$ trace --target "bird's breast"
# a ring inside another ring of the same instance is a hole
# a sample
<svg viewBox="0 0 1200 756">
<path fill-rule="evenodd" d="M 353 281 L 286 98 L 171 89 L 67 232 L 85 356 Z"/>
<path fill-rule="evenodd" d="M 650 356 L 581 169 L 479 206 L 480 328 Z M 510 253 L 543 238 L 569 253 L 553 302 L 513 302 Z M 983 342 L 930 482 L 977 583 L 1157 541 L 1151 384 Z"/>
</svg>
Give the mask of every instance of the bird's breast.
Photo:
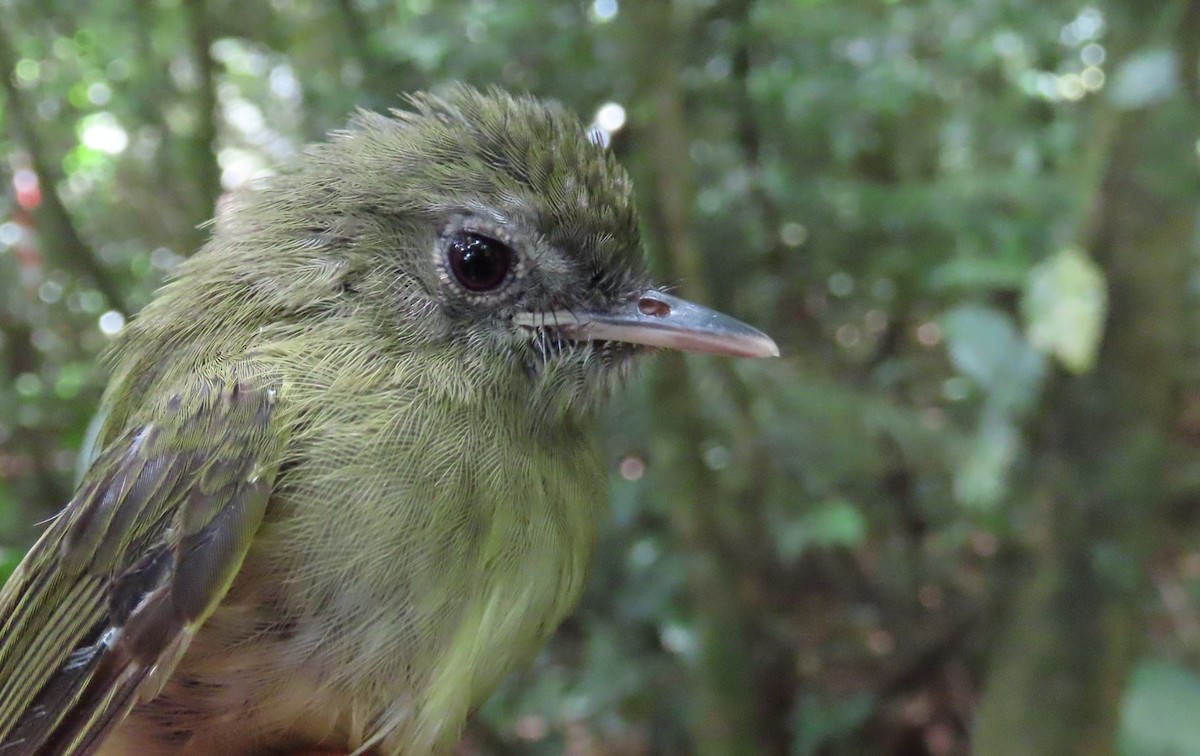
<svg viewBox="0 0 1200 756">
<path fill-rule="evenodd" d="M 275 731 L 280 742 L 310 741 L 356 748 L 376 739 L 385 752 L 431 752 L 454 741 L 467 715 L 510 670 L 527 661 L 574 604 L 581 592 L 605 498 L 604 475 L 585 432 L 575 427 L 530 430 L 519 405 L 470 406 L 403 396 L 348 405 L 333 404 L 309 414 L 258 538 L 229 596 L 202 630 L 176 675 L 175 696 L 221 695 L 222 716 L 257 719 L 259 732 Z"/>
</svg>

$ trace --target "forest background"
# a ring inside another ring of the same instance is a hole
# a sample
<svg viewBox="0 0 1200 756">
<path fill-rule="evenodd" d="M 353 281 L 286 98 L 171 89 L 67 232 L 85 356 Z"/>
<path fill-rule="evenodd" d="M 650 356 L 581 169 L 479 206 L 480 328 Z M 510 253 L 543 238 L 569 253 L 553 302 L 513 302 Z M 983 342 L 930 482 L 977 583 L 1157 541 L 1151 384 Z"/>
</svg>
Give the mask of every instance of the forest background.
<svg viewBox="0 0 1200 756">
<path fill-rule="evenodd" d="M 527 672 L 513 677 L 471 723 L 464 754 L 1200 754 L 1200 0 L 605 0 L 560 2 L 325 0 L 0 0 L 0 578 L 72 491 L 75 461 L 105 379 L 95 356 L 204 237 L 221 196 L 277 168 L 359 108 L 402 107 L 401 93 L 458 80 L 559 99 L 593 125 L 634 174 L 654 272 L 681 292 L 765 328 L 781 344 L 782 360 L 749 362 L 661 355 L 652 361 L 604 418 L 613 510 L 584 603 Z"/>
</svg>

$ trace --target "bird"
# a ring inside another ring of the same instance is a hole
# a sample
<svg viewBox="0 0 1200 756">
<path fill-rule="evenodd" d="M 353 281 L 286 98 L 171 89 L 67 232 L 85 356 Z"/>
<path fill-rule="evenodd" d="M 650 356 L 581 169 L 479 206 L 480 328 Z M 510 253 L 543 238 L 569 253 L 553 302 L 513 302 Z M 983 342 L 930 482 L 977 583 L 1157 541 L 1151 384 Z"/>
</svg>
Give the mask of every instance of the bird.
<svg viewBox="0 0 1200 756">
<path fill-rule="evenodd" d="M 606 506 L 606 468 L 595 443 L 595 412 L 622 383 L 641 353 L 666 348 L 728 356 L 778 357 L 776 343 L 756 328 L 655 287 L 648 278 L 630 179 L 612 154 L 562 104 L 457 84 L 435 93 L 415 93 L 389 113 L 357 112 L 344 130 L 307 149 L 275 175 L 227 198 L 206 242 L 113 341 L 94 457 L 72 499 L 54 518 L 0 591 L 0 754 L 437 754 L 455 747 L 468 716 L 509 672 L 528 662 L 578 602 Z"/>
</svg>

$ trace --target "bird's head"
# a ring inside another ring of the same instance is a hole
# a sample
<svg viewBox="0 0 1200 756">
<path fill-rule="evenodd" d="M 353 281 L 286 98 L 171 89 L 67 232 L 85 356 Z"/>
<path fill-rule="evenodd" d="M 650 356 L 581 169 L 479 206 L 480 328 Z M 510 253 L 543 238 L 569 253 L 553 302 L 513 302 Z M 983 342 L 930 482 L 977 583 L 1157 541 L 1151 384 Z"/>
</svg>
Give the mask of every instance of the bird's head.
<svg viewBox="0 0 1200 756">
<path fill-rule="evenodd" d="M 585 408 L 606 394 L 638 348 L 659 347 L 742 356 L 777 355 L 775 344 L 762 333 L 718 313 L 671 296 L 653 287 L 647 277 L 629 178 L 609 151 L 591 141 L 580 122 L 557 104 L 458 87 L 443 96 L 413 95 L 408 108 L 385 115 L 362 112 L 333 141 L 311 148 L 291 172 L 267 183 L 245 207 L 234 208 L 227 223 L 219 220 L 215 247 L 228 250 L 234 237 L 243 251 L 263 248 L 245 239 L 269 233 L 274 253 L 293 272 L 278 275 L 280 310 L 321 302 L 320 311 L 353 309 L 377 325 L 393 349 L 452 349 L 464 366 L 485 365 L 490 372 L 507 371 L 562 408 Z M 258 293 L 270 299 L 273 284 L 260 281 Z"/>
</svg>

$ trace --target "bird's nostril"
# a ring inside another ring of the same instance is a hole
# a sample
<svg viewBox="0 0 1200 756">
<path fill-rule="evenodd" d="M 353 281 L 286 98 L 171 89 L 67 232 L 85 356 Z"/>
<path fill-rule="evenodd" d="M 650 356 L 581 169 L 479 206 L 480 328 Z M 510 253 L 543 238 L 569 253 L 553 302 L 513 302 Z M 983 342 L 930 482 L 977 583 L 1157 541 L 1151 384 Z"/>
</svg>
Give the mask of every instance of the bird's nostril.
<svg viewBox="0 0 1200 756">
<path fill-rule="evenodd" d="M 644 315 L 654 317 L 665 317 L 671 314 L 671 306 L 665 302 L 649 297 L 641 297 L 638 302 L 638 309 Z"/>
</svg>

